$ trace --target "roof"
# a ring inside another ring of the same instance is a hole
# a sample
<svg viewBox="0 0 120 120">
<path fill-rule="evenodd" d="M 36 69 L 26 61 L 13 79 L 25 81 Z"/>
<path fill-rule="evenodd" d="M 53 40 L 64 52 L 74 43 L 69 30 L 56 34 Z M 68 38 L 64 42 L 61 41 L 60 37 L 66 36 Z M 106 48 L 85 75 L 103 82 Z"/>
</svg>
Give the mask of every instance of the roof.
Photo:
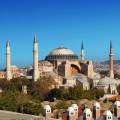
<svg viewBox="0 0 120 120">
<path fill-rule="evenodd" d="M 104 112 L 103 115 L 110 116 L 112 116 L 112 114 L 110 110 L 108 110 Z"/>
<path fill-rule="evenodd" d="M 98 73 L 94 73 L 93 77 L 92 78 L 93 80 L 97 80 L 101 78 L 101 75 Z"/>
<path fill-rule="evenodd" d="M 45 104 L 44 109 L 50 109 L 52 108 L 48 105 L 46 105 Z"/>
<path fill-rule="evenodd" d="M 89 108 L 85 108 L 84 112 L 82 113 L 92 114 L 91 110 Z"/>
<path fill-rule="evenodd" d="M 120 101 L 116 101 L 114 104 L 114 105 L 119 106 L 120 106 Z"/>
<path fill-rule="evenodd" d="M 84 75 L 84 74 L 78 73 L 80 74 L 77 74 L 74 76 L 71 77 L 73 78 L 80 82 L 85 84 L 89 84 L 87 76 Z"/>
<path fill-rule="evenodd" d="M 39 66 L 40 65 L 44 66 L 42 65 L 47 66 L 45 65 L 49 66 L 53 66 L 52 63 L 48 62 L 50 61 L 40 60 L 39 62 Z"/>
<path fill-rule="evenodd" d="M 73 107 L 69 107 L 67 111 L 70 112 L 74 112 L 74 108 Z"/>
<path fill-rule="evenodd" d="M 112 115 L 112 120 L 118 120 L 118 118 Z M 103 115 L 97 120 L 104 120 L 104 116 Z"/>
<path fill-rule="evenodd" d="M 72 104 L 71 108 L 72 106 L 74 109 L 78 109 L 78 105 L 76 104 Z"/>
<path fill-rule="evenodd" d="M 93 106 L 99 107 L 100 109 L 100 104 L 97 102 L 95 102 Z"/>
<path fill-rule="evenodd" d="M 75 53 L 70 49 L 63 47 L 59 47 L 54 49 L 48 54 L 51 55 L 75 55 Z"/>
<path fill-rule="evenodd" d="M 108 77 L 107 77 L 100 79 L 100 81 L 98 83 L 99 87 L 100 86 L 113 85 L 119 84 L 117 83 L 119 82 L 115 79 L 112 79 Z"/>
<path fill-rule="evenodd" d="M 108 99 L 112 101 L 120 100 L 120 95 L 115 96 Z"/>
</svg>

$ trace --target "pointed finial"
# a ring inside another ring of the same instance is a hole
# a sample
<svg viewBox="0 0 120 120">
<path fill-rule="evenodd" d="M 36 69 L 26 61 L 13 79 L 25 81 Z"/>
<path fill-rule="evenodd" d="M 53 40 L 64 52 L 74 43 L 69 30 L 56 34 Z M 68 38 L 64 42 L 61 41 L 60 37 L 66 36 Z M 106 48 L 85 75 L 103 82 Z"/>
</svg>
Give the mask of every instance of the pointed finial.
<svg viewBox="0 0 120 120">
<path fill-rule="evenodd" d="M 10 46 L 10 42 L 11 41 L 7 40 L 6 45 L 7 47 Z"/>
<path fill-rule="evenodd" d="M 84 49 L 84 45 L 82 40 L 81 49 L 82 51 Z"/>
<path fill-rule="evenodd" d="M 110 40 L 110 49 L 112 49 L 112 40 Z"/>
<path fill-rule="evenodd" d="M 35 33 L 34 36 L 34 43 L 37 43 L 37 38 Z"/>
</svg>

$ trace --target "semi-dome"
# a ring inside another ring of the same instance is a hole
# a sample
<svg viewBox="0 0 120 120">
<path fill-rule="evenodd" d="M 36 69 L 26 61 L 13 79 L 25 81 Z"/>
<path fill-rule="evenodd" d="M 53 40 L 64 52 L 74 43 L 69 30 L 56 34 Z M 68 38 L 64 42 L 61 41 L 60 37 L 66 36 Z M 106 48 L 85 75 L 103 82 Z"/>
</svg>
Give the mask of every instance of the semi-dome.
<svg viewBox="0 0 120 120">
<path fill-rule="evenodd" d="M 57 48 L 56 48 L 51 51 L 48 55 L 47 57 L 46 55 L 46 60 L 49 60 L 47 61 L 52 60 L 57 60 L 60 59 L 58 60 L 66 59 L 70 59 L 68 60 L 73 59 L 78 59 L 78 56 L 70 49 L 66 48 L 62 46 Z"/>
</svg>

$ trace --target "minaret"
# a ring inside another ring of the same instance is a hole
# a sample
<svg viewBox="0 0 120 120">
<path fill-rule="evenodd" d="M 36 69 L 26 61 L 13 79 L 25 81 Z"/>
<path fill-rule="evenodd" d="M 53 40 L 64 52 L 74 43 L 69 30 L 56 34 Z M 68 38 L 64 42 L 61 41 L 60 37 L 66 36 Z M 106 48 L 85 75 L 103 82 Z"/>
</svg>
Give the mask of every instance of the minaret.
<svg viewBox="0 0 120 120">
<path fill-rule="evenodd" d="M 38 80 L 39 76 L 38 63 L 38 44 L 37 39 L 35 34 L 34 38 L 34 42 L 33 51 L 33 80 L 36 81 Z"/>
<path fill-rule="evenodd" d="M 82 40 L 81 49 L 81 61 L 84 61 L 85 60 L 84 56 L 85 58 L 84 47 L 83 42 Z"/>
<path fill-rule="evenodd" d="M 109 70 L 110 78 L 114 78 L 114 74 L 113 65 L 113 54 L 112 45 L 112 41 L 110 41 L 110 48 L 109 61 Z"/>
<path fill-rule="evenodd" d="M 12 79 L 11 70 L 10 56 L 10 43 L 11 42 L 7 41 L 6 46 L 6 79 L 8 80 Z"/>
</svg>

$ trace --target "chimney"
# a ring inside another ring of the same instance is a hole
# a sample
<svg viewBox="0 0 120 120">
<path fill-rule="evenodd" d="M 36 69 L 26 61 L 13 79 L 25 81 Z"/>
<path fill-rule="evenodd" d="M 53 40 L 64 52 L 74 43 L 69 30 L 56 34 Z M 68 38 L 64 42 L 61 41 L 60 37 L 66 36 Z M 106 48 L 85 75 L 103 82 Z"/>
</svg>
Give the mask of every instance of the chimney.
<svg viewBox="0 0 120 120">
<path fill-rule="evenodd" d="M 73 107 L 75 114 L 75 119 L 78 119 L 78 105 L 76 104 L 72 104 L 71 108 L 72 107 Z"/>
<path fill-rule="evenodd" d="M 103 119 L 106 120 L 113 120 L 111 111 L 109 110 L 108 110 L 104 112 L 103 115 Z"/>
<path fill-rule="evenodd" d="M 75 112 L 73 107 L 69 107 L 67 111 L 68 112 L 67 116 L 68 115 L 67 119 L 68 118 L 67 120 L 76 120 L 75 117 Z"/>
<path fill-rule="evenodd" d="M 95 102 L 93 106 L 93 118 L 96 119 L 100 118 L 100 104 L 97 102 Z"/>
<path fill-rule="evenodd" d="M 46 120 L 50 120 L 51 118 L 51 107 L 49 105 L 45 105 L 44 108 L 44 115 Z"/>
<path fill-rule="evenodd" d="M 90 109 L 89 108 L 85 108 L 84 112 L 83 113 L 83 120 L 92 120 L 92 113 Z"/>
<path fill-rule="evenodd" d="M 114 108 L 114 115 L 118 118 L 120 118 L 120 101 L 116 101 L 113 106 Z"/>
</svg>

